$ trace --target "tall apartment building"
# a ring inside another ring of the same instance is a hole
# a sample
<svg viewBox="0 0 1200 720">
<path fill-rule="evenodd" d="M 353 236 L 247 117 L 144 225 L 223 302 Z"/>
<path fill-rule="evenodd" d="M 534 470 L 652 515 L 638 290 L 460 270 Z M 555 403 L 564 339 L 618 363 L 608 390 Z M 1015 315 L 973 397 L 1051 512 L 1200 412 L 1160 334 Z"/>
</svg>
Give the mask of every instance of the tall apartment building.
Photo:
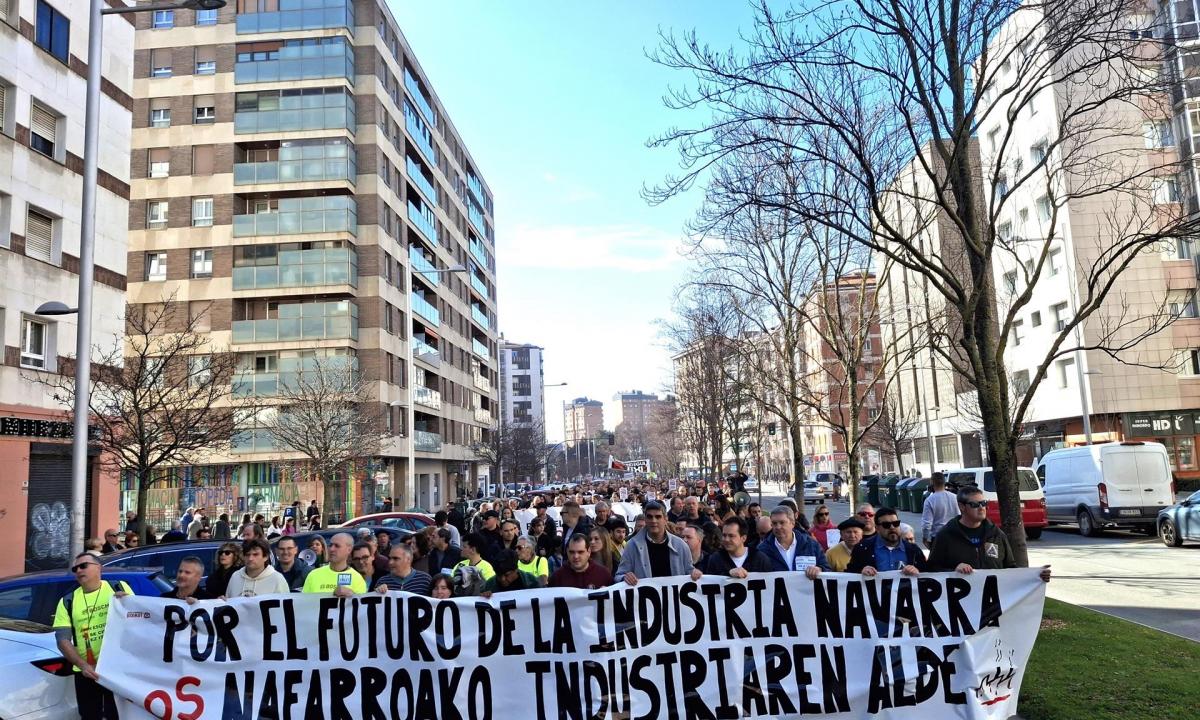
<svg viewBox="0 0 1200 720">
<path fill-rule="evenodd" d="M 46 301 L 60 301 L 75 307 L 78 287 L 84 132 L 88 12 L 87 4 L 60 0 L 0 2 L 0 154 L 0 317 L 4 354 L 0 372 L 0 493 L 0 543 L 11 550 L 0 558 L 0 576 L 69 564 L 71 488 L 71 421 L 64 409 L 35 379 L 43 373 L 71 372 L 63 357 L 75 355 L 75 316 L 39 317 L 33 312 Z M 112 19 L 106 29 L 100 114 L 99 187 L 96 200 L 95 279 L 92 341 L 110 349 L 123 338 L 122 308 L 126 283 L 124 271 L 127 236 L 125 226 L 129 197 L 129 148 L 134 31 L 130 23 Z M 117 522 L 117 481 L 93 462 L 85 532 L 92 536 Z"/>
<path fill-rule="evenodd" d="M 347 363 L 371 384 L 374 397 L 388 406 L 391 440 L 380 456 L 355 469 L 344 500 L 345 516 L 371 510 L 376 496 L 392 495 L 398 507 L 438 507 L 478 481 L 472 444 L 483 439 L 494 419 L 496 398 L 495 268 L 491 193 L 385 2 L 377 0 L 239 0 L 218 11 L 174 10 L 137 15 L 129 269 L 131 303 L 159 303 L 172 296 L 210 332 L 214 344 L 237 354 L 237 393 L 254 399 L 262 410 L 242 413 L 241 429 L 229 457 L 214 457 L 205 467 L 177 469 L 164 478 L 168 504 L 228 505 L 236 496 L 267 510 L 317 494 L 296 454 L 272 445 L 260 422 L 271 412 L 277 385 L 320 362 Z"/>
<path fill-rule="evenodd" d="M 663 405 L 674 401 L 660 400 L 656 394 L 648 394 L 638 390 L 617 393 L 613 399 L 617 407 L 617 415 L 613 429 L 621 439 L 622 444 L 630 449 L 638 457 L 633 459 L 638 459 L 646 456 L 649 445 L 647 437 L 647 428 L 652 425 L 657 410 Z"/>
<path fill-rule="evenodd" d="M 603 403 L 597 400 L 592 400 L 586 397 L 580 397 L 569 402 L 564 409 L 564 425 L 565 439 L 569 446 L 579 442 L 597 438 L 602 432 L 604 428 Z"/>
<path fill-rule="evenodd" d="M 500 339 L 501 412 L 506 424 L 512 426 L 539 426 L 545 431 L 543 348 L 535 345 L 510 342 Z"/>
</svg>

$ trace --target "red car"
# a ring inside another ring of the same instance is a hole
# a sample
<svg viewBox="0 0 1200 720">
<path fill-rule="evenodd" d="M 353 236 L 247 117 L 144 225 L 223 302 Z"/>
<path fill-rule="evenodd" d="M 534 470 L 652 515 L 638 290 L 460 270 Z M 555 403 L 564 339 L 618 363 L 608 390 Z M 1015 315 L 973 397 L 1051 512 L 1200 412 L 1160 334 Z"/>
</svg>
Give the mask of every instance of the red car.
<svg viewBox="0 0 1200 720">
<path fill-rule="evenodd" d="M 417 532 L 428 526 L 434 525 L 434 520 L 431 516 L 414 512 L 385 512 L 365 515 L 354 518 L 338 526 L 345 528 L 352 528 L 360 526 L 384 526 Z"/>
<path fill-rule="evenodd" d="M 1028 539 L 1039 539 L 1044 528 L 1048 526 L 1044 494 L 1037 476 L 1031 468 L 1018 468 L 1019 493 L 1022 507 L 1022 518 Z M 987 517 L 993 524 L 1000 525 L 1000 512 L 993 473 L 991 467 L 982 467 L 948 471 L 946 475 L 947 489 L 956 492 L 959 488 L 972 485 L 981 489 L 988 504 Z"/>
</svg>

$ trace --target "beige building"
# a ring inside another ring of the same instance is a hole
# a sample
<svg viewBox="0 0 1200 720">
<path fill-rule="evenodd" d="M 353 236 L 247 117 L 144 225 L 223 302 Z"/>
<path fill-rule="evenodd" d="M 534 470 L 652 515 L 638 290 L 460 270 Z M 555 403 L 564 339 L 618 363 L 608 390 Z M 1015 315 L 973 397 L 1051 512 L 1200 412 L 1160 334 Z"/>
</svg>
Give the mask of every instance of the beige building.
<svg viewBox="0 0 1200 720">
<path fill-rule="evenodd" d="M 76 316 L 40 317 L 33 312 L 46 301 L 61 301 L 74 308 L 78 292 L 84 139 L 88 4 L 61 0 L 0 2 L 0 144 L 0 276 L 4 277 L 0 300 L 0 329 L 5 352 L 0 372 L 0 503 L 0 543 L 11 551 L 0 557 L 0 576 L 69 565 L 71 486 L 71 418 L 36 379 L 41 373 L 71 372 L 64 358 L 76 355 Z M 95 279 L 92 343 L 111 349 L 123 337 L 122 308 L 126 284 L 125 265 L 129 187 L 129 151 L 134 31 L 131 23 L 112 18 L 106 26 L 100 115 L 99 184 L 96 200 Z M 93 536 L 117 524 L 118 481 L 93 464 L 85 532 Z"/>
<path fill-rule="evenodd" d="M 370 0 L 285 0 L 267 5 L 245 1 L 214 12 L 166 11 L 139 15 L 134 68 L 132 199 L 128 216 L 131 302 L 185 301 L 218 345 L 237 354 L 239 393 L 269 409 L 276 384 L 319 361 L 335 360 L 356 368 L 388 410 L 392 438 L 382 455 L 354 469 L 342 506 L 347 517 L 369 511 L 387 494 L 401 507 L 438 508 L 479 481 L 473 449 L 495 421 L 497 391 L 493 197 L 386 3 Z M 248 412 L 231 454 L 203 468 L 181 469 L 166 479 L 167 504 L 237 505 L 269 512 L 290 501 L 315 495 L 295 454 L 274 446 Z"/>
</svg>

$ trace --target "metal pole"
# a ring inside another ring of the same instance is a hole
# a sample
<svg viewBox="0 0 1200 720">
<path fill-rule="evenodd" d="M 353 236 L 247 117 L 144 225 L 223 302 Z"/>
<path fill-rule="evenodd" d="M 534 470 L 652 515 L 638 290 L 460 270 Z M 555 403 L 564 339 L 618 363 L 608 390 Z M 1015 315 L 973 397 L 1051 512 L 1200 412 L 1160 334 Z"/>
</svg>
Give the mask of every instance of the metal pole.
<svg viewBox="0 0 1200 720">
<path fill-rule="evenodd" d="M 1083 426 L 1086 442 L 1089 446 L 1093 443 L 1092 428 L 1090 418 L 1090 410 L 1085 383 L 1085 373 L 1083 367 L 1083 358 L 1080 351 L 1076 350 L 1075 354 L 1076 356 L 1075 360 L 1081 404 Z M 1077 346 L 1081 341 L 1079 334 L 1079 326 L 1076 325 L 1075 332 Z"/>
<path fill-rule="evenodd" d="M 415 444 L 416 438 L 414 401 L 415 397 L 415 349 L 411 331 L 411 319 L 413 315 L 413 274 L 410 260 L 405 266 L 406 272 L 407 305 L 406 316 L 409 320 L 410 326 L 408 330 L 409 344 L 407 379 L 407 404 L 406 417 L 408 441 L 407 466 L 401 495 L 410 507 L 415 507 Z"/>
<path fill-rule="evenodd" d="M 88 421 L 90 402 L 90 358 L 96 212 L 96 193 L 98 177 L 98 150 L 100 89 L 101 85 L 103 28 L 102 19 L 102 0 L 91 0 L 89 6 L 88 68 L 86 84 L 84 163 L 80 227 L 80 259 L 77 309 L 75 384 L 72 455 L 71 556 L 82 553 L 85 547 L 86 497 L 88 478 Z"/>
</svg>

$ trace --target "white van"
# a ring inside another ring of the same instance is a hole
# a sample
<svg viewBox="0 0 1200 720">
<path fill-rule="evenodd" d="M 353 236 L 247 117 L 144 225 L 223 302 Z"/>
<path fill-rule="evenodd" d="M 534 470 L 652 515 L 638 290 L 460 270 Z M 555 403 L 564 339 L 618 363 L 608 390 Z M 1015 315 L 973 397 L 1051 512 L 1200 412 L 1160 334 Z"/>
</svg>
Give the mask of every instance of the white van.
<svg viewBox="0 0 1200 720">
<path fill-rule="evenodd" d="M 1042 458 L 1035 472 L 1043 483 L 1048 517 L 1050 523 L 1078 523 L 1082 535 L 1093 536 L 1105 528 L 1137 528 L 1151 535 L 1156 533 L 1156 518 L 1160 509 L 1173 504 L 1174 488 L 1170 461 L 1164 446 L 1158 443 L 1135 441 L 1094 445 L 1050 451 Z"/>
</svg>

